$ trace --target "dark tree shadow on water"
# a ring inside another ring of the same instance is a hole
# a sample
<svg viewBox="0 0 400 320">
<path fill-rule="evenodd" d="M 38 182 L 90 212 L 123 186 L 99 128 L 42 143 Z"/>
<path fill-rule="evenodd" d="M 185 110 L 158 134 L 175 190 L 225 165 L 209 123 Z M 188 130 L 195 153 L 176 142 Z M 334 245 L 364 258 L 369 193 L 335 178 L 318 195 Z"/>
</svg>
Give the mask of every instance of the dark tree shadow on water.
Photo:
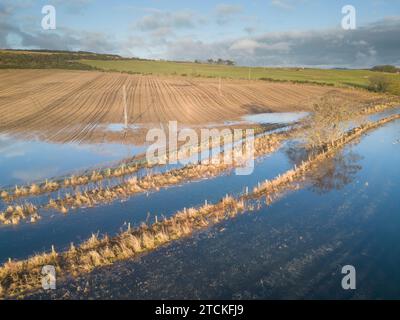
<svg viewBox="0 0 400 320">
<path fill-rule="evenodd" d="M 356 175 L 363 167 L 357 163 L 363 158 L 361 156 L 353 152 L 343 153 L 342 151 L 341 153 L 332 158 L 327 159 L 311 174 L 309 178 L 311 182 L 311 189 L 320 194 L 326 193 L 332 190 L 340 190 L 355 180 Z"/>
<path fill-rule="evenodd" d="M 315 192 L 321 194 L 327 193 L 332 190 L 339 190 L 343 188 L 354 181 L 357 173 L 362 169 L 362 166 L 358 163 L 363 157 L 352 151 L 344 151 L 342 150 L 333 157 L 326 159 L 308 174 L 307 181 L 311 186 L 310 188 Z M 306 161 L 309 156 L 309 151 L 306 149 L 298 146 L 296 147 L 292 146 L 287 149 L 286 153 L 291 163 L 297 165 L 301 163 L 301 161 Z"/>
</svg>

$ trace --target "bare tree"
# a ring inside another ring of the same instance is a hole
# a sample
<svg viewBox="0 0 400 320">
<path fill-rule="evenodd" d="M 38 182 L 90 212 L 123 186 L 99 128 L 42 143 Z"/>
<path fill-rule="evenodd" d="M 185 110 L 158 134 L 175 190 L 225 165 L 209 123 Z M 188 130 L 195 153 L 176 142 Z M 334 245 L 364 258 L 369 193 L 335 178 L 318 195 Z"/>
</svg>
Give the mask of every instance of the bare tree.
<svg viewBox="0 0 400 320">
<path fill-rule="evenodd" d="M 375 75 L 369 78 L 369 87 L 368 85 L 369 90 L 376 92 L 387 92 L 390 86 L 390 80 L 386 77 L 382 75 Z"/>
<path fill-rule="evenodd" d="M 354 104 L 354 101 L 350 101 L 343 97 L 334 93 L 329 93 L 312 103 L 312 112 L 306 120 L 307 128 L 305 131 L 305 140 L 306 144 L 309 149 L 316 149 L 327 143 L 329 143 L 335 140 L 357 120 L 357 122 L 360 120 L 357 116 L 357 108 Z"/>
</svg>

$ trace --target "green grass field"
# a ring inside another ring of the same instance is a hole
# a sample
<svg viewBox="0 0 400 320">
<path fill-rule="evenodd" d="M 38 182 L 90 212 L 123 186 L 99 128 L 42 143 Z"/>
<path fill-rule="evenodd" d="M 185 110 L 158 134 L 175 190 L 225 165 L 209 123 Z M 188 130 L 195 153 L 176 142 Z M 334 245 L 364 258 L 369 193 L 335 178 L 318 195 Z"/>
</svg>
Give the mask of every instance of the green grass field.
<svg viewBox="0 0 400 320">
<path fill-rule="evenodd" d="M 182 62 L 160 61 L 133 59 L 125 59 L 116 55 L 99 54 L 87 52 L 49 51 L 0 50 L 0 69 L 14 69 L 18 68 L 41 69 L 65 69 L 88 70 L 98 70 L 159 75 L 176 75 L 192 77 L 220 77 L 225 78 L 279 81 L 289 81 L 305 83 L 309 82 L 337 86 L 349 86 L 363 88 L 367 88 L 369 84 L 369 77 L 376 75 L 383 75 L 389 79 L 391 83 L 388 92 L 393 94 L 400 95 L 400 75 L 391 73 L 375 72 L 367 70 L 349 70 L 286 68 L 245 67 Z"/>
<path fill-rule="evenodd" d="M 79 62 L 102 70 L 145 74 L 164 75 L 180 75 L 198 77 L 217 77 L 237 79 L 249 79 L 257 80 L 262 79 L 280 81 L 309 82 L 338 86 L 351 86 L 367 88 L 370 76 L 377 75 L 377 72 L 365 70 L 346 70 L 287 68 L 269 68 L 257 67 L 251 68 L 245 67 L 190 63 L 186 63 L 162 61 L 120 60 L 111 61 L 93 60 L 82 60 Z M 400 75 L 385 73 L 385 76 L 391 79 L 392 85 L 390 89 L 390 93 L 400 94 Z"/>
</svg>

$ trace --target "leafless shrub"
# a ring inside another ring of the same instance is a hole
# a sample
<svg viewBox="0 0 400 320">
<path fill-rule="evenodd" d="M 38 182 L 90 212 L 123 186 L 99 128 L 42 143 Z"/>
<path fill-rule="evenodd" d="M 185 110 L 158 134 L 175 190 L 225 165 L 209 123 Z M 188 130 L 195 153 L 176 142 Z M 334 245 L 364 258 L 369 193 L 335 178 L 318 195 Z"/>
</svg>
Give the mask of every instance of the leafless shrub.
<svg viewBox="0 0 400 320">
<path fill-rule="evenodd" d="M 383 75 L 374 75 L 369 78 L 369 84 L 368 88 L 370 91 L 379 92 L 387 92 L 391 84 L 390 80 L 386 77 Z"/>
<path fill-rule="evenodd" d="M 312 102 L 312 113 L 306 120 L 308 128 L 304 132 L 304 136 L 306 145 L 309 149 L 314 150 L 325 144 L 333 141 L 337 139 L 357 120 L 354 119 L 359 119 L 357 110 L 358 108 L 351 103 L 354 103 L 343 98 L 333 93 L 324 96 L 318 100 Z"/>
</svg>

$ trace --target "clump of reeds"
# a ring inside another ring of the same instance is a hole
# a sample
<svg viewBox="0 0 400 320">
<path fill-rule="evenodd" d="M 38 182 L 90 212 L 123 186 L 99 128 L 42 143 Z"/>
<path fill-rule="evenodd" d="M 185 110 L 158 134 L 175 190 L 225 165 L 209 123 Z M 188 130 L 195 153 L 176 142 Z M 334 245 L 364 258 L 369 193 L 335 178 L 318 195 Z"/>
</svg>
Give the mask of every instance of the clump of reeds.
<svg viewBox="0 0 400 320">
<path fill-rule="evenodd" d="M 16 197 L 29 195 L 29 190 L 27 188 L 23 187 L 21 187 L 15 186 L 15 189 L 14 194 Z"/>
<path fill-rule="evenodd" d="M 58 182 L 52 181 L 48 181 L 47 178 L 42 188 L 43 192 L 50 192 L 55 191 L 59 189 L 60 185 Z"/>
<path fill-rule="evenodd" d="M 91 176 L 90 179 L 90 180 L 96 182 L 94 181 L 99 181 L 103 179 L 103 175 L 98 172 L 94 171 L 93 171 Z"/>
<path fill-rule="evenodd" d="M 60 188 L 60 184 L 57 182 L 50 182 L 47 180 L 42 184 L 38 184 L 34 183 L 30 185 L 25 187 L 19 186 L 15 186 L 15 188 L 13 192 L 2 191 L 1 194 L 1 198 L 5 199 L 6 200 L 10 200 L 16 198 L 28 196 L 33 195 L 38 195 L 43 193 L 50 192 L 57 190 Z"/>
<path fill-rule="evenodd" d="M 9 193 L 7 191 L 3 190 L 2 192 L 1 190 L 0 196 L 2 199 L 6 199 L 9 198 Z"/>
<path fill-rule="evenodd" d="M 40 187 L 36 184 L 32 184 L 29 189 L 29 194 L 34 195 L 38 194 L 38 192 L 39 194 L 41 190 Z"/>
<path fill-rule="evenodd" d="M 89 183 L 90 178 L 87 176 L 72 176 L 69 178 L 65 178 L 64 181 L 64 186 L 68 186 L 66 187 L 72 186 L 76 186 Z"/>
<path fill-rule="evenodd" d="M 0 222 L 6 225 L 15 224 L 13 225 L 19 224 L 21 220 L 27 220 L 29 219 L 31 223 L 33 223 L 40 219 L 37 209 L 38 208 L 31 204 L 24 204 L 26 205 L 8 206 L 4 212 L 0 212 Z"/>
<path fill-rule="evenodd" d="M 393 107 L 397 107 L 399 105 L 399 101 L 391 101 L 379 104 L 378 104 L 362 109 L 362 114 L 369 114 L 379 112 Z"/>
</svg>

